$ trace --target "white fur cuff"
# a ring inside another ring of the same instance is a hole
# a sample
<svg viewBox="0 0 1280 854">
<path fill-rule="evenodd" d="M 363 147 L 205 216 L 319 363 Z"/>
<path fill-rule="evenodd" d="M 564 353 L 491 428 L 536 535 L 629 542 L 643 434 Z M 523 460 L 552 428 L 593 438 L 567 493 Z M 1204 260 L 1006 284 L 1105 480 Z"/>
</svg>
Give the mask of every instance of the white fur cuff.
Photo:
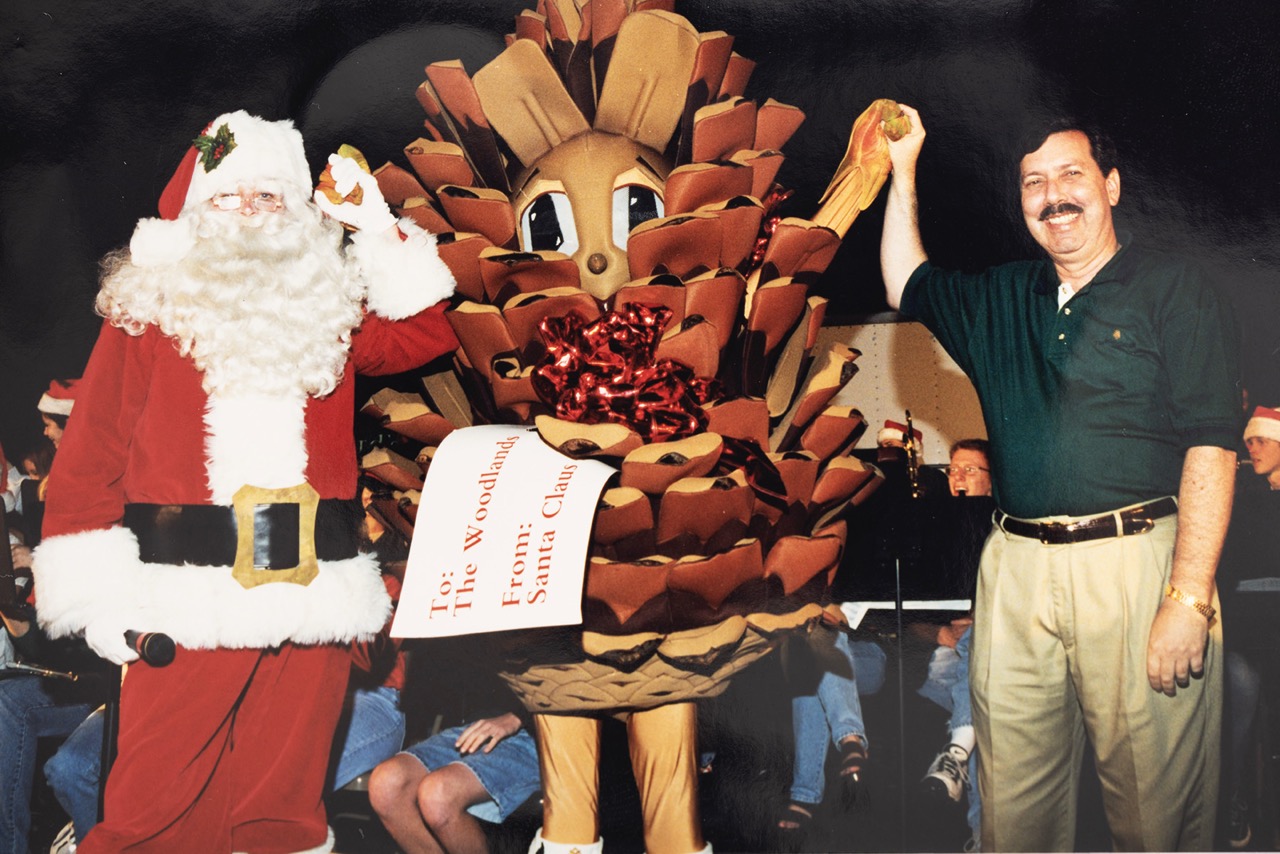
<svg viewBox="0 0 1280 854">
<path fill-rule="evenodd" d="M 435 236 L 424 230 L 408 219 L 400 219 L 398 226 L 407 239 L 401 241 L 394 232 L 375 234 L 355 232 L 349 252 L 356 263 L 367 290 L 367 303 L 370 310 L 388 319 L 397 320 L 407 318 L 447 298 L 453 293 L 455 281 L 451 272 L 438 255 Z"/>
<path fill-rule="evenodd" d="M 135 591 L 141 566 L 138 543 L 132 532 L 120 527 L 46 538 L 33 554 L 33 567 L 39 623 L 52 638 L 81 633 L 89 623 L 102 616 L 125 617 Z"/>
</svg>

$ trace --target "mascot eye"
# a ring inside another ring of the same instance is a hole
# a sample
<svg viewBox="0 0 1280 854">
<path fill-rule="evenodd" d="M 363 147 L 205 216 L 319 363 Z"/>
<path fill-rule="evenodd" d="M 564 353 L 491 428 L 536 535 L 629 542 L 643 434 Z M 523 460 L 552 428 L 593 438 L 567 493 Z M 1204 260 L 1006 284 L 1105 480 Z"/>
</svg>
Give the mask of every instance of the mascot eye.
<svg viewBox="0 0 1280 854">
<path fill-rule="evenodd" d="M 628 235 L 635 227 L 649 220 L 664 216 L 663 201 L 651 188 L 638 185 L 627 185 L 615 189 L 613 195 L 613 241 L 618 248 L 625 249 Z"/>
<path fill-rule="evenodd" d="M 522 213 L 521 226 L 524 248 L 528 251 L 550 250 L 572 255 L 578 250 L 578 238 L 570 202 L 567 196 L 560 192 L 548 192 L 537 197 Z"/>
</svg>

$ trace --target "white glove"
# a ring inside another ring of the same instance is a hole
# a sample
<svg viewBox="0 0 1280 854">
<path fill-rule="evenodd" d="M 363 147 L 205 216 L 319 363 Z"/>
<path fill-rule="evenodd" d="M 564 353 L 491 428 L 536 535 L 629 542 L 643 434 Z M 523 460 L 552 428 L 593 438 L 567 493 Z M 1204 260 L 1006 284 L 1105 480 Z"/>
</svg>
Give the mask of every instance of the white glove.
<svg viewBox="0 0 1280 854">
<path fill-rule="evenodd" d="M 127 627 L 115 619 L 100 619 L 90 622 L 85 628 L 84 637 L 89 647 L 100 657 L 118 665 L 122 665 L 136 660 L 140 657 L 126 642 L 124 636 Z"/>
<path fill-rule="evenodd" d="M 358 185 L 363 189 L 363 196 L 360 204 L 349 202 L 334 204 L 318 189 L 314 195 L 315 202 L 322 211 L 340 222 L 362 231 L 373 233 L 381 233 L 395 226 L 397 221 L 386 202 L 373 175 L 364 171 L 354 159 L 336 154 L 330 154 L 328 160 L 337 193 L 345 197 Z"/>
</svg>

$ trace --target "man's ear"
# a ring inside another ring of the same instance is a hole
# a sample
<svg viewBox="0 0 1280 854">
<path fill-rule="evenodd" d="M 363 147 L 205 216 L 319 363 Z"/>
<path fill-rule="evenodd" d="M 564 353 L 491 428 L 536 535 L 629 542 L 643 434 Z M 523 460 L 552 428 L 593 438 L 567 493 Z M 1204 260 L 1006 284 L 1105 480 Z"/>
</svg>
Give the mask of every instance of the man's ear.
<svg viewBox="0 0 1280 854">
<path fill-rule="evenodd" d="M 1108 197 L 1110 205 L 1114 207 L 1119 202 L 1121 185 L 1120 176 L 1118 169 L 1113 168 L 1105 179 Z"/>
</svg>

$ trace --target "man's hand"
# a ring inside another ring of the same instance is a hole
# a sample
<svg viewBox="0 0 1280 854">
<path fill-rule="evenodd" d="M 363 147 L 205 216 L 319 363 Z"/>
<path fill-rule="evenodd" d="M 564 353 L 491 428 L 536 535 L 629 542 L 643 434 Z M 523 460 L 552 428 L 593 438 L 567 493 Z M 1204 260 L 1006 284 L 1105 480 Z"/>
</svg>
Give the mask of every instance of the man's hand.
<svg viewBox="0 0 1280 854">
<path fill-rule="evenodd" d="M 1173 697 L 1178 687 L 1187 687 L 1191 678 L 1202 676 L 1209 623 L 1204 616 L 1192 608 L 1165 597 L 1152 624 L 1148 642 L 1147 661 L 1147 675 L 1152 689 Z"/>
<path fill-rule="evenodd" d="M 948 625 L 940 626 L 936 636 L 937 645 L 946 646 L 955 649 L 964 632 L 972 626 L 974 621 L 970 616 L 952 620 Z"/>
<path fill-rule="evenodd" d="M 898 104 L 902 111 L 910 120 L 910 131 L 896 141 L 886 136 L 890 159 L 895 177 L 905 174 L 913 175 L 926 134 L 917 110 L 905 104 Z"/>
<path fill-rule="evenodd" d="M 360 231 L 379 234 L 396 226 L 396 218 L 391 212 L 379 188 L 375 177 L 362 169 L 354 159 L 336 154 L 330 154 L 328 161 L 336 192 L 345 197 L 359 184 L 363 192 L 360 203 L 346 202 L 334 205 L 320 189 L 315 192 L 314 201 L 320 209 L 333 218 Z"/>
<path fill-rule="evenodd" d="M 485 753 L 491 752 L 498 743 L 518 731 L 521 726 L 520 719 L 512 712 L 497 717 L 478 720 L 466 727 L 455 742 L 455 747 L 463 754 L 469 754 L 481 750 Z"/>
</svg>

